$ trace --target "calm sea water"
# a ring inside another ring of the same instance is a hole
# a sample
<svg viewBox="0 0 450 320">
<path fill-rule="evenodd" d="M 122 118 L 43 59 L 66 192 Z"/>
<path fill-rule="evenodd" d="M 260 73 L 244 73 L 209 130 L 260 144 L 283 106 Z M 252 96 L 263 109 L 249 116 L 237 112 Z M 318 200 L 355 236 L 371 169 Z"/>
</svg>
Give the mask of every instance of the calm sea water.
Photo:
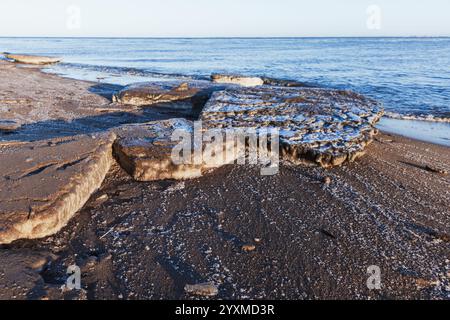
<svg viewBox="0 0 450 320">
<path fill-rule="evenodd" d="M 99 80 L 120 84 L 156 79 L 163 80 L 178 77 L 206 78 L 215 72 L 234 73 L 300 80 L 318 86 L 351 89 L 382 101 L 393 117 L 410 115 L 421 118 L 426 117 L 430 120 L 450 119 L 450 38 L 303 38 L 281 39 L 105 39 L 43 38 L 0 38 L 0 51 L 64 57 L 64 63 L 50 68 L 49 71 L 80 79 Z"/>
</svg>

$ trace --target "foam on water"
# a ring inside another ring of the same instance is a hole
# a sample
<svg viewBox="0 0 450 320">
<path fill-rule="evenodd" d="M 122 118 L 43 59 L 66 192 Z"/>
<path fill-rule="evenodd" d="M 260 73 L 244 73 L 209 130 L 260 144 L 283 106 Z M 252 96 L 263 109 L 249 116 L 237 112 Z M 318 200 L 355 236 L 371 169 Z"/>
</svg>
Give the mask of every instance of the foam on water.
<svg viewBox="0 0 450 320">
<path fill-rule="evenodd" d="M 389 118 L 401 120 L 425 121 L 432 122 L 450 123 L 450 117 L 439 117 L 431 115 L 427 115 L 423 114 L 421 115 L 401 114 L 393 112 L 386 112 L 385 116 Z"/>
</svg>

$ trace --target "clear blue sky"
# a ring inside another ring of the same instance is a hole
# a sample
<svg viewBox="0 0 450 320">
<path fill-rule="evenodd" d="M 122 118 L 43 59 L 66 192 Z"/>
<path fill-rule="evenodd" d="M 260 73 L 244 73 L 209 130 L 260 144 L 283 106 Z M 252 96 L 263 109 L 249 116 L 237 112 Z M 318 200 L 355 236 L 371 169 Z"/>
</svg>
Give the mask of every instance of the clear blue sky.
<svg viewBox="0 0 450 320">
<path fill-rule="evenodd" d="M 2 0 L 0 4 L 0 36 L 76 36 L 175 37 L 268 36 L 450 36 L 450 0 L 282 0 L 88 0 Z M 380 29 L 367 27 L 368 14 L 366 9 L 371 5 L 377 5 L 380 9 Z M 72 4 L 80 8 L 80 20 L 76 18 L 76 11 L 69 9 Z"/>
</svg>

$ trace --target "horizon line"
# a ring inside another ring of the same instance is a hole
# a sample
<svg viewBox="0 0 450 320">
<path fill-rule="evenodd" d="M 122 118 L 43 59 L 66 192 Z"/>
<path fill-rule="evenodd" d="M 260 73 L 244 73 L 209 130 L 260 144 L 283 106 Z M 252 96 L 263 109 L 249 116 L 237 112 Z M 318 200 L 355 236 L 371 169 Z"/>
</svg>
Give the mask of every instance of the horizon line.
<svg viewBox="0 0 450 320">
<path fill-rule="evenodd" d="M 0 36 L 0 40 L 2 38 L 45 38 L 49 39 L 53 38 L 74 39 L 310 39 L 351 38 L 368 38 L 366 39 L 374 38 L 372 39 L 381 38 L 450 38 L 450 35 L 435 35 L 431 36 L 423 35 L 417 36 L 413 35 L 409 36 L 343 36 Z"/>
</svg>

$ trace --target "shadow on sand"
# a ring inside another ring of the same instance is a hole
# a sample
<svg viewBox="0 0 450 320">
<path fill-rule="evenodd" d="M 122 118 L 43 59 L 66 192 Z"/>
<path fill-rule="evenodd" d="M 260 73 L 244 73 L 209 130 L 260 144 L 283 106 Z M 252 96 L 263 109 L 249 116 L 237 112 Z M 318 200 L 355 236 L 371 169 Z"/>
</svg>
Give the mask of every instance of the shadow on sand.
<svg viewBox="0 0 450 320">
<path fill-rule="evenodd" d="M 96 94 L 107 99 L 108 99 L 111 103 L 113 94 L 123 89 L 125 87 L 124 86 L 112 84 L 104 83 L 99 83 L 92 86 L 87 90 L 91 93 L 92 93 Z"/>
<path fill-rule="evenodd" d="M 35 141 L 84 134 L 90 134 L 102 132 L 118 127 L 125 124 L 142 123 L 159 120 L 165 120 L 173 118 L 185 118 L 191 120 L 195 120 L 197 113 L 191 110 L 185 110 L 171 108 L 171 104 L 161 104 L 126 110 L 126 106 L 112 105 L 105 105 L 105 107 L 111 106 L 111 111 L 106 112 L 96 115 L 77 118 L 70 121 L 58 119 L 46 120 L 23 125 L 18 131 L 6 132 L 0 132 L 0 142 L 5 141 Z M 89 92 L 97 94 L 111 101 L 112 95 L 123 87 L 111 84 L 103 84 L 99 83 L 89 88 Z M 117 112 L 112 109 L 117 107 Z"/>
</svg>

